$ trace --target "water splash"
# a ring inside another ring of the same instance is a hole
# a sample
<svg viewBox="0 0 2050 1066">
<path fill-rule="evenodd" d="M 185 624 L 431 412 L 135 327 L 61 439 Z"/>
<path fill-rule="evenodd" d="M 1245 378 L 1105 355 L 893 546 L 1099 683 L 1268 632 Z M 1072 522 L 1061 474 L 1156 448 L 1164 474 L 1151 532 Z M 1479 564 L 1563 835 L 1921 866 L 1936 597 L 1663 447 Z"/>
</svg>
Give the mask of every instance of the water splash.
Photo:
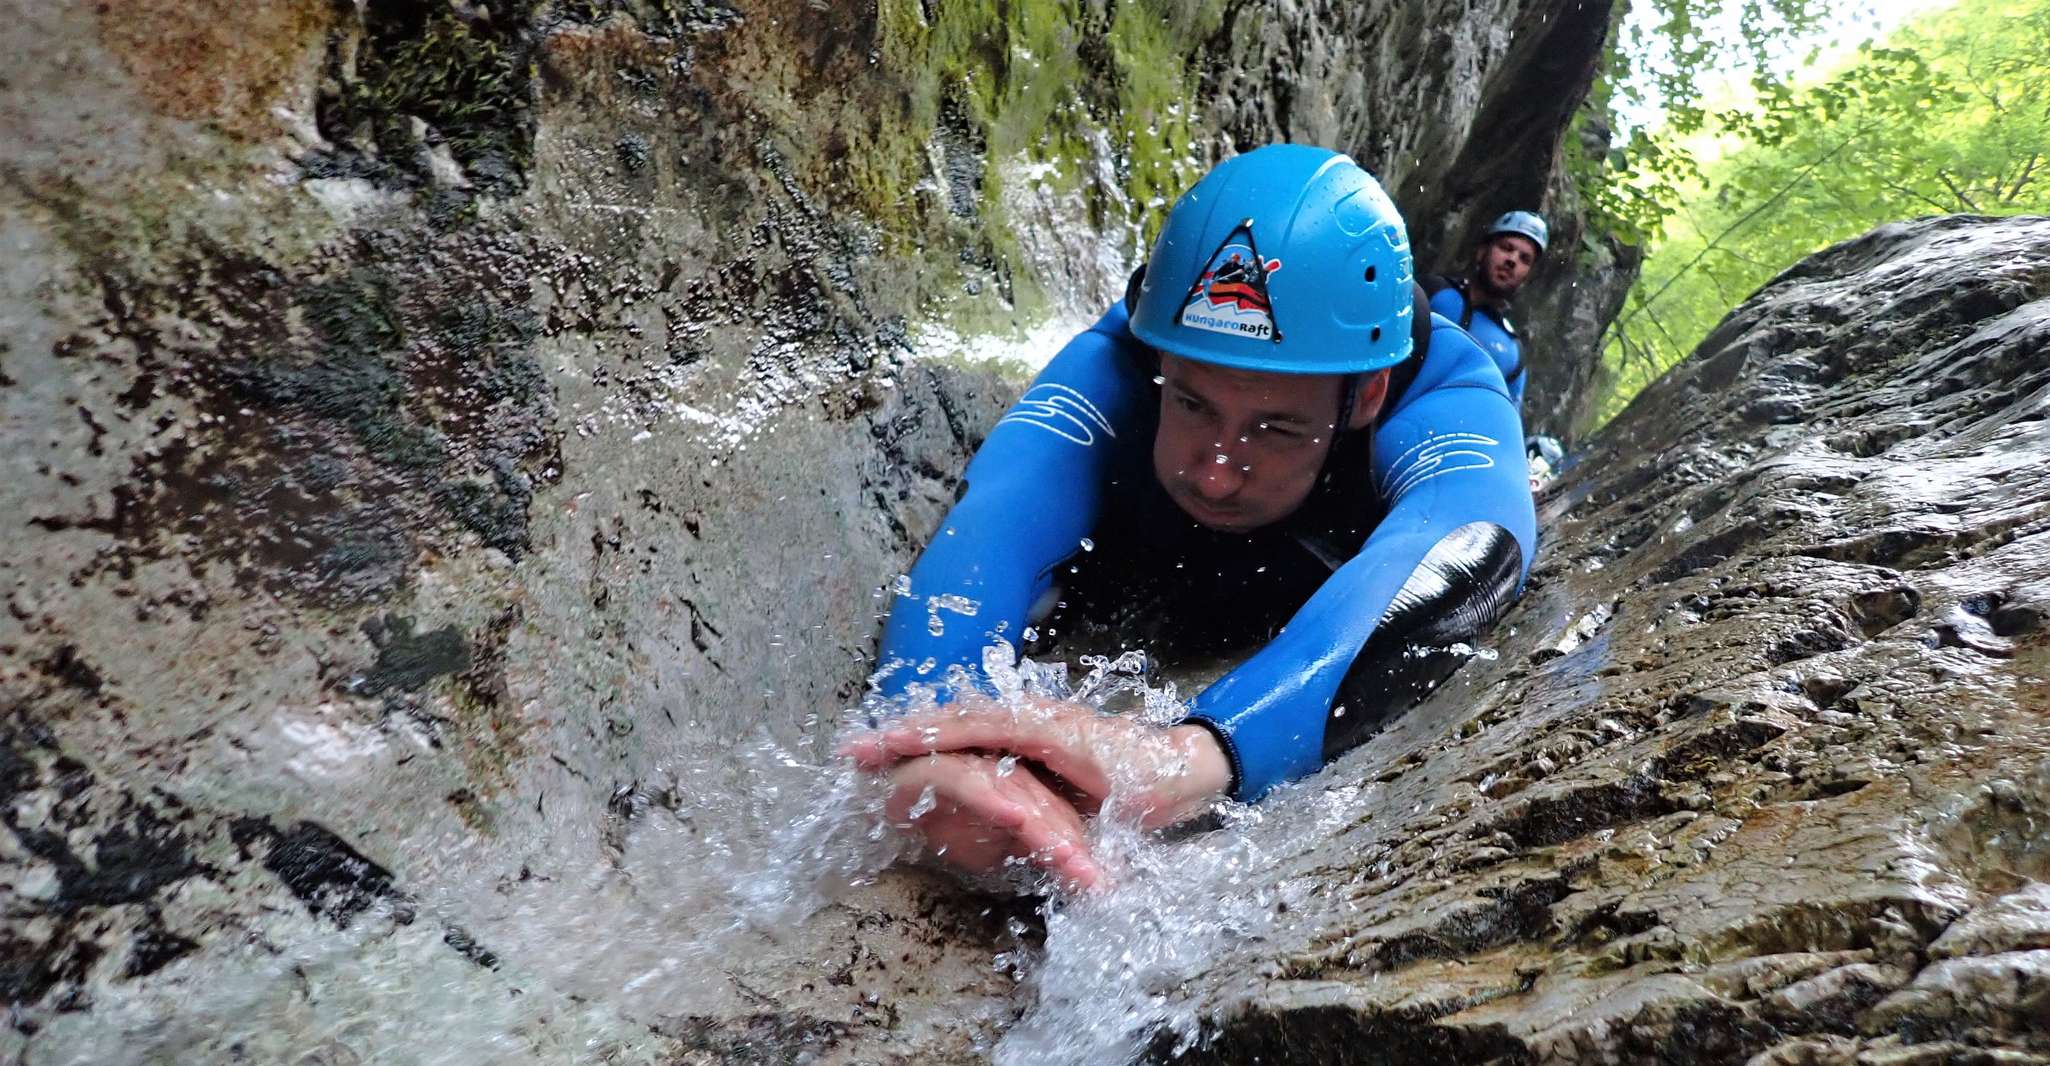
<svg viewBox="0 0 2050 1066">
<path fill-rule="evenodd" d="M 1091 843 L 1116 877 L 1108 891 L 1046 906 L 1044 946 L 1013 961 L 1033 1004 L 993 1049 L 996 1066 L 1053 1066 L 1131 1062 L 1154 1049 L 1179 1057 L 1209 1036 L 1201 984 L 1238 945 L 1270 936 L 1290 911 L 1298 910 L 1319 884 L 1310 876 L 1276 876 L 1276 869 L 1295 856 L 1287 841 L 1323 838 L 1356 812 L 1360 786 L 1321 789 L 1294 785 L 1274 791 L 1259 807 L 1223 803 L 1215 829 L 1179 837 L 1142 832 L 1123 822 L 1099 819 Z"/>
<path fill-rule="evenodd" d="M 1014 924 L 1011 936 L 1021 944 L 993 954 L 992 967 L 1015 978 L 1030 1006 L 990 1051 L 998 1066 L 1132 1062 L 1161 1040 L 1177 1055 L 1203 1040 L 1205 1023 L 1193 986 L 1238 944 L 1268 935 L 1284 914 L 1304 901 L 1316 886 L 1310 877 L 1275 877 L 1277 865 L 1291 857 L 1288 840 L 1321 839 L 1357 810 L 1360 786 L 1320 789 L 1297 785 L 1276 790 L 1259 808 L 1221 802 L 1215 829 L 1177 835 L 1144 831 L 1120 815 L 1119 789 L 1088 829 L 1091 851 L 1114 876 L 1109 889 L 1079 896 L 1048 895 L 1039 907 L 1046 928 L 1042 947 L 1024 947 L 1025 929 Z M 1149 684 L 1147 659 L 1141 652 L 1080 657 L 1081 676 L 1073 679 L 1065 662 L 1013 661 L 1009 647 L 992 647 L 983 665 L 1002 701 L 1019 708 L 1038 698 L 1077 702 L 1101 709 L 1117 707 L 1151 725 L 1172 725 L 1186 712 L 1173 684 Z M 1044 881 L 1014 868 L 1005 883 L 1011 891 L 1046 892 Z"/>
</svg>

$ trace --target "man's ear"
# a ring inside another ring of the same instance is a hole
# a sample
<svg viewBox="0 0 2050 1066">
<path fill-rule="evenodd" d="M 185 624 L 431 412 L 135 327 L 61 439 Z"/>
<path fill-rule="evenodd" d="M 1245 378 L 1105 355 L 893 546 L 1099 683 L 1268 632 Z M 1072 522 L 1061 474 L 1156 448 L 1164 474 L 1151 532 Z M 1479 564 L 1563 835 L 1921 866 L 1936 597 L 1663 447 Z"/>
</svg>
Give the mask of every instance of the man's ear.
<svg viewBox="0 0 2050 1066">
<path fill-rule="evenodd" d="M 1386 401 L 1390 374 L 1389 370 L 1383 369 L 1364 375 L 1356 387 L 1353 406 L 1346 427 L 1349 431 L 1365 428 L 1377 420 Z"/>
</svg>

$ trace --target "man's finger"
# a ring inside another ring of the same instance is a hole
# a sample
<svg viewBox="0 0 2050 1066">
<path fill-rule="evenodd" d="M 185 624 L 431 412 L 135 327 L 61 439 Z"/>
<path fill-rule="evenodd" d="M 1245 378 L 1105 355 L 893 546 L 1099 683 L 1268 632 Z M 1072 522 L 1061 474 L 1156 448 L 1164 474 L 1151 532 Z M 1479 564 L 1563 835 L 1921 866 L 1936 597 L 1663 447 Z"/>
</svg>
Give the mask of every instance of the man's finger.
<svg viewBox="0 0 2050 1066">
<path fill-rule="evenodd" d="M 873 766 L 928 753 L 1000 748 L 1010 750 L 1014 744 L 1021 743 L 1028 732 L 1025 724 L 1008 715 L 971 714 L 942 719 L 910 720 L 895 722 L 843 744 L 840 751 L 862 765 Z"/>
<path fill-rule="evenodd" d="M 1026 820 L 1014 830 L 1018 851 L 1035 864 L 1052 874 L 1069 890 L 1086 890 L 1104 882 L 1105 877 L 1086 844 L 1083 820 L 1074 808 L 1058 797 L 1040 774 L 1027 767 L 1019 767 L 1015 783 L 1030 793 L 1038 791 L 1038 802 L 1028 807 Z"/>
<path fill-rule="evenodd" d="M 1042 818 L 1029 818 L 1015 830 L 1019 850 L 1029 861 L 1053 874 L 1070 888 L 1087 890 L 1103 881 L 1102 872 L 1084 842 Z"/>
<path fill-rule="evenodd" d="M 934 751 L 964 750 L 972 745 L 963 742 L 974 737 L 1026 736 L 1051 719 L 1046 711 L 1036 707 L 1018 708 L 981 699 L 959 702 L 949 709 L 922 711 L 896 718 L 862 731 L 842 742 L 836 752 L 866 765 Z"/>
<path fill-rule="evenodd" d="M 896 787 L 888 804 L 894 816 L 901 809 L 904 821 L 917 821 L 908 813 L 929 792 L 936 810 L 941 803 L 965 811 L 994 825 L 1010 828 L 1026 817 L 1027 811 L 1014 800 L 1001 795 L 982 772 L 957 759 L 911 764 L 905 773 L 896 778 Z"/>
<path fill-rule="evenodd" d="M 999 751 L 1032 759 L 1094 799 L 1101 800 L 1110 787 L 1107 773 L 1083 738 L 1073 728 L 1052 730 L 1044 723 L 1011 715 L 973 713 L 941 720 L 894 723 L 874 733 L 843 745 L 841 751 L 866 769 L 879 769 L 895 761 L 938 752 Z"/>
<path fill-rule="evenodd" d="M 870 731 L 845 740 L 834 750 L 839 757 L 852 759 L 864 769 L 873 769 L 892 760 L 882 742 L 879 732 Z"/>
</svg>

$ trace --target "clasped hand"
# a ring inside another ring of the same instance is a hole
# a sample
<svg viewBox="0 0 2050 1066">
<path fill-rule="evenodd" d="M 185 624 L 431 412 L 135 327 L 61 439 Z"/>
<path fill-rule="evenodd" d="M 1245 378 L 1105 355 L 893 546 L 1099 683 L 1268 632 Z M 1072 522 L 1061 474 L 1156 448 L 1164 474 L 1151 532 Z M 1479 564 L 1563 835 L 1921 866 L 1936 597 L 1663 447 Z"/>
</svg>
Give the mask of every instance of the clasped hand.
<svg viewBox="0 0 2050 1066">
<path fill-rule="evenodd" d="M 885 811 L 894 824 L 915 829 L 939 858 L 962 869 L 984 873 L 1014 859 L 1030 860 L 1070 888 L 1087 889 L 1104 883 L 1105 874 L 1085 842 L 1085 819 L 1107 813 L 1149 828 L 1170 825 L 1198 814 L 1229 787 L 1230 767 L 1215 737 L 1202 726 L 1157 727 L 1071 702 L 1044 700 L 1005 703 L 969 696 L 943 707 L 906 716 L 849 738 L 839 750 L 864 768 L 888 775 L 891 788 Z"/>
</svg>

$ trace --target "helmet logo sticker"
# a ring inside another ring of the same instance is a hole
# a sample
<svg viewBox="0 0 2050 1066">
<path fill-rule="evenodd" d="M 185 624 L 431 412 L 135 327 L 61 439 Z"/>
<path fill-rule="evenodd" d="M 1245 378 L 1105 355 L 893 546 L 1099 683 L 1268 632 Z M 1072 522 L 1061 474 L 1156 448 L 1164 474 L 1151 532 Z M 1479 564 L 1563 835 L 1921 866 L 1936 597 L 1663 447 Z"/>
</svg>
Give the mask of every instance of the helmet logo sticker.
<svg viewBox="0 0 2050 1066">
<path fill-rule="evenodd" d="M 1280 259 L 1264 260 L 1257 251 L 1250 218 L 1239 222 L 1207 260 L 1203 269 L 1189 287 L 1177 322 L 1184 326 L 1253 339 L 1281 341 L 1281 333 L 1276 322 L 1268 290 L 1267 277 L 1282 268 Z"/>
</svg>

